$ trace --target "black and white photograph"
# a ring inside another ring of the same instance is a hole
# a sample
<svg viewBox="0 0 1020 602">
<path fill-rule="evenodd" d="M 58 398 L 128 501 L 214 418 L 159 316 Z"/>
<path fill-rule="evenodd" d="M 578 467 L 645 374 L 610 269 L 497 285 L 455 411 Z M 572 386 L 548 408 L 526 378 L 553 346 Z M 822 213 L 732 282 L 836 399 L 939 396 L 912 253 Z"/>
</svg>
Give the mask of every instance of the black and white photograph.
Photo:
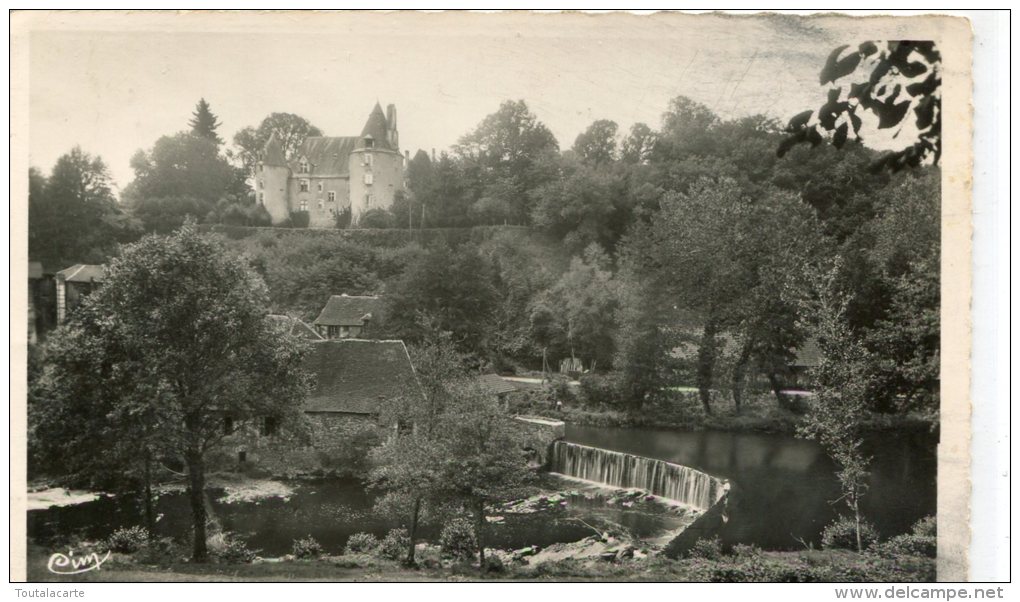
<svg viewBox="0 0 1020 602">
<path fill-rule="evenodd" d="M 25 386 L 12 400 L 12 494 L 24 507 L 12 516 L 12 579 L 33 582 L 758 582 L 887 583 L 968 581 L 970 489 L 971 24 L 962 16 L 621 13 L 12 11 L 11 142 L 12 270 L 27 272 L 11 295 L 12 376 Z"/>
</svg>

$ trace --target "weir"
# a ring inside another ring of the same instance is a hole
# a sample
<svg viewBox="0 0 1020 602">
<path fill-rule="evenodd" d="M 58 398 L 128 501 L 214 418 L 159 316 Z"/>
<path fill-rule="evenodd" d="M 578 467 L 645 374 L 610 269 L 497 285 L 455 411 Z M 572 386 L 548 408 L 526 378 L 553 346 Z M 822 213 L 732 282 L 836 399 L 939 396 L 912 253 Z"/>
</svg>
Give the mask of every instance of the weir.
<svg viewBox="0 0 1020 602">
<path fill-rule="evenodd" d="M 551 472 L 612 487 L 641 489 L 657 496 L 678 502 L 705 511 L 716 505 L 726 494 L 728 486 L 724 481 L 692 468 L 660 460 L 561 441 L 555 441 L 552 446 L 550 461 Z"/>
</svg>

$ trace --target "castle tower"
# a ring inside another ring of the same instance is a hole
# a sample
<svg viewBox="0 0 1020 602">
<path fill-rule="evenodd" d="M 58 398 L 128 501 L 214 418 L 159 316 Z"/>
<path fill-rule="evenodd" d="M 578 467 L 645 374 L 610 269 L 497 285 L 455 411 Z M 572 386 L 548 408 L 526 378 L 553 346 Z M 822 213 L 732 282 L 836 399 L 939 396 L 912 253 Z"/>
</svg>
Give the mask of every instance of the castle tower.
<svg viewBox="0 0 1020 602">
<path fill-rule="evenodd" d="M 396 192 L 403 189 L 404 167 L 404 157 L 400 151 L 396 119 L 396 107 L 391 104 L 384 115 L 381 105 L 377 102 L 364 127 L 355 149 L 351 151 L 349 160 L 350 186 L 350 201 L 352 224 L 357 225 L 361 215 L 372 209 L 389 209 L 392 205 Z"/>
<path fill-rule="evenodd" d="M 279 224 L 289 219 L 290 213 L 288 188 L 291 171 L 286 162 L 282 146 L 273 133 L 267 142 L 257 163 L 255 176 L 256 202 L 264 206 L 271 216 L 273 224 Z"/>
</svg>

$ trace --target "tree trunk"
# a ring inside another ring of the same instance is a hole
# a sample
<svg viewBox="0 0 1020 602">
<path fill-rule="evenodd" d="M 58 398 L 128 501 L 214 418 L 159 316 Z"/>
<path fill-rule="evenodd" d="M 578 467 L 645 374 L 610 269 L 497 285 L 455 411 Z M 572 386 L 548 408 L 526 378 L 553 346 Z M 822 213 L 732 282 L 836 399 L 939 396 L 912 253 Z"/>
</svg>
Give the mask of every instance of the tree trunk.
<svg viewBox="0 0 1020 602">
<path fill-rule="evenodd" d="M 421 498 L 415 498 L 409 532 L 410 541 L 407 556 L 405 562 L 407 566 L 412 567 L 416 565 L 415 552 L 415 539 L 418 526 L 421 504 Z"/>
<path fill-rule="evenodd" d="M 767 375 L 770 385 L 779 406 L 784 409 L 795 411 L 795 407 L 782 392 L 782 385 L 779 380 L 778 375 L 773 371 L 769 371 Z"/>
<path fill-rule="evenodd" d="M 189 479 L 189 497 L 193 518 L 193 561 L 198 562 L 206 562 L 208 555 L 206 537 L 206 522 L 207 516 L 204 497 L 205 480 L 204 475 L 204 463 L 202 453 L 197 449 L 190 449 L 186 455 Z"/>
<path fill-rule="evenodd" d="M 857 498 L 855 497 L 853 502 L 853 506 L 855 517 L 855 522 L 856 540 L 858 553 L 863 553 L 863 548 L 861 536 L 861 517 L 859 509 L 859 504 Z"/>
<path fill-rule="evenodd" d="M 484 501 L 476 501 L 476 520 L 475 533 L 478 550 L 479 566 L 481 572 L 485 572 L 485 554 L 484 552 L 485 546 L 483 534 L 485 525 Z"/>
<path fill-rule="evenodd" d="M 740 354 L 734 366 L 732 377 L 732 396 L 734 403 L 736 412 L 740 413 L 742 409 L 742 396 L 746 372 L 746 368 L 750 358 L 752 347 L 752 341 L 750 337 L 747 337 L 742 346 Z"/>
<path fill-rule="evenodd" d="M 706 414 L 711 416 L 712 412 L 710 397 L 716 351 L 716 341 L 717 325 L 714 319 L 710 319 L 705 323 L 697 360 L 697 382 L 700 398 Z"/>
<path fill-rule="evenodd" d="M 156 537 L 154 533 L 155 527 L 154 511 L 152 500 L 151 458 L 151 453 L 146 449 L 144 461 L 144 489 L 143 493 L 144 499 L 144 508 L 147 534 L 150 541 Z"/>
</svg>

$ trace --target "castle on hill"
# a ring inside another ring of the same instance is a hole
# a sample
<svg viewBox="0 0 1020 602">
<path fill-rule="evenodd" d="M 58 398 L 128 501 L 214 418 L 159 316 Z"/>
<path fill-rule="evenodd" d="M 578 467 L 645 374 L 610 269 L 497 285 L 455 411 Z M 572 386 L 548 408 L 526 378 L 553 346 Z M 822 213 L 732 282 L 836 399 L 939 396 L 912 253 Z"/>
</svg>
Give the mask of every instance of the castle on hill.
<svg viewBox="0 0 1020 602">
<path fill-rule="evenodd" d="M 390 103 L 385 113 L 377 102 L 359 136 L 329 137 L 308 137 L 289 160 L 275 134 L 270 137 L 259 157 L 253 179 L 257 202 L 268 210 L 274 225 L 290 220 L 293 213 L 305 212 L 309 215 L 309 227 L 334 227 L 340 214 L 350 211 L 352 225 L 356 225 L 363 214 L 371 209 L 388 209 L 392 206 L 396 192 L 404 188 L 404 172 L 407 156 L 399 150 L 396 108 Z"/>
</svg>

